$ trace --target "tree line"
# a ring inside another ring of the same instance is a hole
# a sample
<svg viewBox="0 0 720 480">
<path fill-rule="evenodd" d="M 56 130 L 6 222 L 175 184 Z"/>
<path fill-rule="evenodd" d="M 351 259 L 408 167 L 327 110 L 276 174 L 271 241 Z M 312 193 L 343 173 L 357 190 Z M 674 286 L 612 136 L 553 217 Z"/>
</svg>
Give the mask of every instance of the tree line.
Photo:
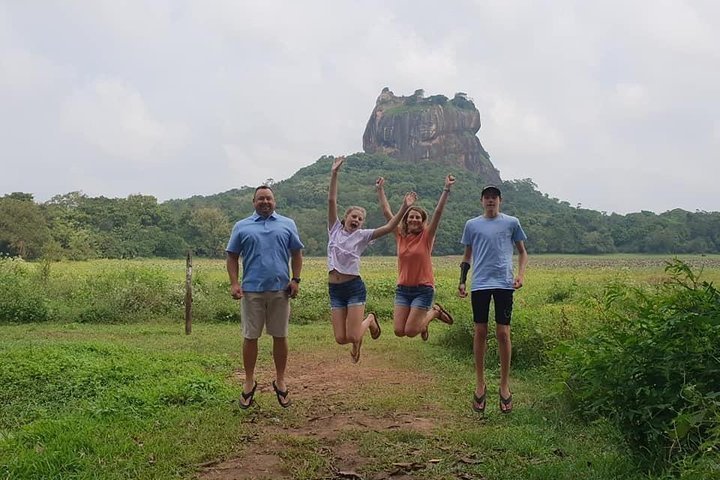
<svg viewBox="0 0 720 480">
<path fill-rule="evenodd" d="M 0 254 L 31 259 L 39 258 L 81 260 L 93 258 L 182 257 L 190 250 L 197 256 L 222 257 L 227 239 L 234 222 L 251 214 L 254 186 L 244 186 L 222 193 L 161 202 L 149 195 L 131 195 L 125 198 L 90 197 L 80 192 L 57 195 L 45 202 L 36 202 L 31 194 L 18 192 L 0 196 Z M 503 182 L 503 212 L 519 217 L 528 236 L 527 247 L 530 253 L 573 253 L 594 254 L 617 253 L 720 253 L 720 212 L 673 210 L 658 214 L 646 211 L 621 215 L 581 208 L 541 193 L 530 178 Z M 419 204 L 431 213 L 441 192 L 445 175 L 451 172 L 458 177 L 440 226 L 434 251 L 436 255 L 461 254 L 460 239 L 465 220 L 481 214 L 480 191 L 485 183 L 479 175 L 461 169 L 430 163 L 410 165 L 383 155 L 359 153 L 349 156 L 339 187 L 340 211 L 352 204 L 367 208 L 367 227 L 372 228 L 385 222 L 377 204 L 374 182 L 379 175 L 387 178 L 386 191 L 392 206 L 397 209 L 404 192 L 412 190 L 419 194 Z M 325 156 L 286 180 L 272 184 L 279 212 L 295 220 L 306 248 L 305 255 L 324 256 L 327 238 L 326 223 L 327 188 L 332 157 Z M 395 249 L 393 238 L 384 237 L 369 249 L 369 254 L 392 255 Z"/>
</svg>

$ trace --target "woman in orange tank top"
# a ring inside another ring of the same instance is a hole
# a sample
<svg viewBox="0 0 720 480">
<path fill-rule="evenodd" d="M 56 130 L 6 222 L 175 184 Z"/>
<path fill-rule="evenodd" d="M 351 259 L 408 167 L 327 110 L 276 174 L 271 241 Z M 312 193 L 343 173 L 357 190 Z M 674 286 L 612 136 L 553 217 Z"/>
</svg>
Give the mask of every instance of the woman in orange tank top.
<svg viewBox="0 0 720 480">
<path fill-rule="evenodd" d="M 428 340 L 428 324 L 436 318 L 447 324 L 453 324 L 453 318 L 439 303 L 433 303 L 435 291 L 431 255 L 438 226 L 452 186 L 455 182 L 454 176 L 448 175 L 445 179 L 444 188 L 429 224 L 427 212 L 419 206 L 411 206 L 405 214 L 395 232 L 398 260 L 398 284 L 396 290 L 394 310 L 394 335 L 414 337 L 420 334 L 423 340 Z M 393 217 L 384 189 L 385 178 L 379 177 L 376 182 L 379 202 L 384 215 L 388 219 Z"/>
</svg>

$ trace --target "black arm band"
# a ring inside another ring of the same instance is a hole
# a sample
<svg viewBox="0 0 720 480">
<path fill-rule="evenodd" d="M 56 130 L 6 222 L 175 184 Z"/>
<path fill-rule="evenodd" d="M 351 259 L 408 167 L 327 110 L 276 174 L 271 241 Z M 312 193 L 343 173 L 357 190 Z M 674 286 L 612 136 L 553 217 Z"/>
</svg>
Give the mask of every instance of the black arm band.
<svg viewBox="0 0 720 480">
<path fill-rule="evenodd" d="M 466 283 L 468 271 L 470 270 L 470 264 L 467 262 L 462 261 L 460 265 L 460 277 L 459 282 L 460 284 L 464 284 Z"/>
</svg>

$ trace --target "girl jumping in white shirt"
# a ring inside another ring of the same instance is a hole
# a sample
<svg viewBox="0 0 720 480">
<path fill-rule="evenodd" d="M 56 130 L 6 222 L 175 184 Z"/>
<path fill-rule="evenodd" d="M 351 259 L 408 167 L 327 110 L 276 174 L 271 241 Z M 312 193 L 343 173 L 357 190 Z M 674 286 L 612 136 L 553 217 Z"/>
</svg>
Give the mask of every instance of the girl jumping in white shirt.
<svg viewBox="0 0 720 480">
<path fill-rule="evenodd" d="M 333 161 L 328 197 L 328 226 L 329 238 L 327 251 L 328 255 L 328 278 L 333 330 L 337 343 L 343 345 L 352 343 L 351 358 L 354 364 L 359 361 L 363 336 L 369 327 L 372 339 L 377 339 L 380 335 L 381 331 L 377 316 L 373 311 L 365 317 L 365 306 L 367 294 L 365 285 L 360 275 L 360 256 L 372 241 L 394 231 L 410 206 L 415 202 L 417 195 L 413 192 L 406 194 L 401 209 L 384 225 L 376 229 L 362 229 L 366 214 L 365 208 L 352 206 L 347 209 L 342 220 L 338 220 L 337 205 L 337 185 L 340 166 L 344 163 L 346 157 L 338 157 Z"/>
</svg>

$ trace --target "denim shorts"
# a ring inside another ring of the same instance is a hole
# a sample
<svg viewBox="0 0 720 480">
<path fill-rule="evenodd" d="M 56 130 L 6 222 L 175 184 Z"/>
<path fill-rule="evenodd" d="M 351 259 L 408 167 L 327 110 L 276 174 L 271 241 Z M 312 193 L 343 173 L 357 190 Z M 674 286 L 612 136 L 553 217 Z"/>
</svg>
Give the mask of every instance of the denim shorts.
<svg viewBox="0 0 720 480">
<path fill-rule="evenodd" d="M 396 289 L 395 302 L 394 300 L 395 305 L 400 306 L 429 310 L 433 304 L 435 289 L 431 286 L 419 286 L 413 287 L 398 285 Z"/>
<path fill-rule="evenodd" d="M 346 308 L 350 306 L 363 305 L 366 303 L 367 293 L 366 286 L 361 278 L 359 277 L 354 279 L 340 284 L 332 283 L 328 283 L 331 309 L 337 309 Z"/>
</svg>

